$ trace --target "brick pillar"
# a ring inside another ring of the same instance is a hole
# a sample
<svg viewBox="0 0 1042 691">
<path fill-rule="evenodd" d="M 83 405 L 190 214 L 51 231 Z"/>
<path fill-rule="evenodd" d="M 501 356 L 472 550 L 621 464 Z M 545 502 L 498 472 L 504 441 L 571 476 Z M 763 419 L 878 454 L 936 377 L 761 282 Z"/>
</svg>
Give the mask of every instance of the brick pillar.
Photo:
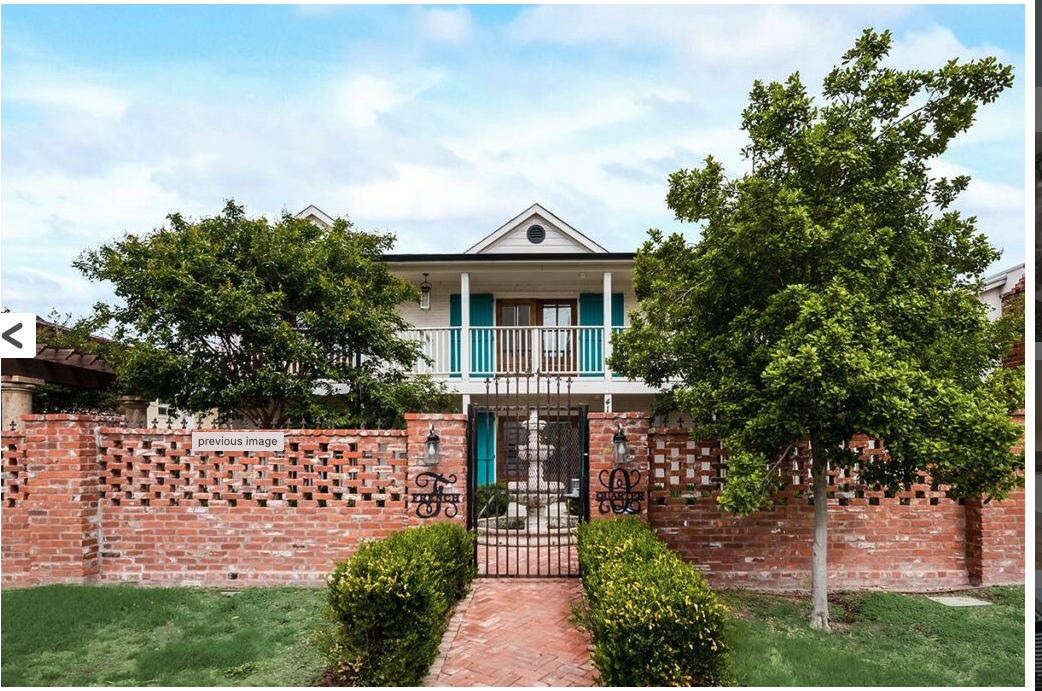
<svg viewBox="0 0 1042 691">
<path fill-rule="evenodd" d="M 440 520 L 451 520 L 466 523 L 467 467 L 466 414 L 408 413 L 406 417 L 408 445 L 407 449 L 408 467 L 406 480 L 407 486 L 407 523 L 418 524 Z M 425 518 L 418 515 L 419 503 L 413 500 L 414 495 L 431 494 L 435 488 L 435 480 L 422 473 L 436 473 L 451 482 L 445 483 L 437 482 L 438 489 L 447 494 L 458 494 L 458 504 L 443 503 L 435 515 Z M 440 437 L 440 462 L 432 466 L 425 463 L 426 441 L 433 423 L 434 432 Z"/>
<path fill-rule="evenodd" d="M 3 430 L 2 435 L 2 509 L 0 513 L 0 572 L 3 586 L 27 586 L 32 584 L 28 579 L 31 566 L 29 551 L 32 545 L 32 539 L 28 527 L 28 511 L 25 506 L 27 475 L 25 460 L 25 436 L 22 430 L 13 431 Z"/>
<path fill-rule="evenodd" d="M 111 419 L 88 415 L 51 414 L 26 416 L 24 441 L 26 477 L 23 505 L 27 513 L 28 555 L 29 566 L 28 583 L 82 582 L 94 578 L 99 572 L 101 486 L 96 431 L 100 424 Z"/>
<path fill-rule="evenodd" d="M 986 586 L 1023 583 L 1025 576 L 1025 549 L 1026 539 L 1025 516 L 1025 489 L 1018 489 L 1005 500 L 986 504 L 979 500 L 965 500 L 967 567 L 970 583 L 975 586 Z"/>
<path fill-rule="evenodd" d="M 598 492 L 619 491 L 618 484 L 625 479 L 630 480 L 629 491 L 643 493 L 639 503 L 639 515 L 647 522 L 649 474 L 648 437 L 650 416 L 648 412 L 605 412 L 589 414 L 589 480 L 590 520 L 615 516 L 611 504 L 598 501 Z M 632 453 L 631 460 L 616 465 L 613 450 L 613 438 L 621 426 Z M 615 468 L 624 471 L 615 475 L 616 486 L 609 488 L 606 483 L 611 482 L 612 472 Z"/>
<path fill-rule="evenodd" d="M 967 567 L 970 583 L 976 586 L 984 586 L 1023 583 L 1025 578 L 1026 522 L 1026 503 L 1025 488 L 1020 488 L 1011 493 L 1007 499 L 985 503 L 980 500 L 968 499 L 964 501 L 966 513 L 966 541 Z M 1014 421 L 1024 425 L 1024 410 L 1014 413 Z M 1023 450 L 1023 439 L 1020 447 L 1014 448 L 1014 453 Z"/>
</svg>

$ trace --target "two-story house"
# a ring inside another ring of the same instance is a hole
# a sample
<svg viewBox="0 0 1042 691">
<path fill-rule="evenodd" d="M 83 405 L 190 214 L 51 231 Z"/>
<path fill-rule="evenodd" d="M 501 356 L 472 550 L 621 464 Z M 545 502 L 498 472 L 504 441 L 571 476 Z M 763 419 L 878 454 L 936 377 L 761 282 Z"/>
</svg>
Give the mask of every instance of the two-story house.
<svg viewBox="0 0 1042 691">
<path fill-rule="evenodd" d="M 499 412 L 488 407 L 476 428 L 479 448 L 487 449 L 482 482 L 494 481 L 513 460 L 514 451 L 524 436 L 525 411 L 536 404 L 537 397 L 566 396 L 572 405 L 586 405 L 590 411 L 649 411 L 656 390 L 643 383 L 618 376 L 604 365 L 611 350 L 610 333 L 627 327 L 627 312 L 637 307 L 632 284 L 633 252 L 611 252 L 539 204 L 534 204 L 460 253 L 417 254 L 399 253 L 384 255 L 394 274 L 414 284 L 421 292 L 421 302 L 400 305 L 400 313 L 414 328 L 404 334 L 421 342 L 429 362 L 419 362 L 415 372 L 430 374 L 460 396 L 461 411 L 472 403 L 486 407 L 492 398 L 511 401 L 512 410 Z M 314 206 L 297 214 L 321 225 L 333 220 Z"/>
</svg>

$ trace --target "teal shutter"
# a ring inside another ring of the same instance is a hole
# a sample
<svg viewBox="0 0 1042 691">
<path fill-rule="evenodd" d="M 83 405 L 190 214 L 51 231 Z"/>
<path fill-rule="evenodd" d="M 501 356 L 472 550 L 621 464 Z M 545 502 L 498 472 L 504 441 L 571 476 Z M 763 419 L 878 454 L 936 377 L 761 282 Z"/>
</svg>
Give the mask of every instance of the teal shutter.
<svg viewBox="0 0 1042 691">
<path fill-rule="evenodd" d="M 460 331 L 454 331 L 450 333 L 450 377 L 455 378 L 461 378 L 460 357 Z M 461 307 L 461 298 L 460 294 L 450 294 L 450 327 L 460 327 L 462 324 Z"/>
<path fill-rule="evenodd" d="M 494 331 L 489 329 L 471 332 L 471 377 L 490 377 L 494 375 Z M 492 293 L 486 294 L 474 294 L 470 296 L 470 327 L 489 327 L 494 326 L 494 302 Z"/>
<path fill-rule="evenodd" d="M 494 372 L 494 340 L 492 330 L 477 332 L 471 331 L 471 347 L 470 364 L 471 376 L 491 377 Z M 470 326 L 494 326 L 494 305 L 493 294 L 471 294 L 470 299 Z M 450 341 L 451 376 L 457 378 L 461 376 L 460 359 L 460 332 L 453 332 Z M 461 294 L 450 294 L 450 327 L 462 327 Z"/>
<path fill-rule="evenodd" d="M 603 372 L 603 331 L 593 332 L 584 330 L 580 333 L 579 344 L 579 359 L 582 376 L 601 376 Z M 604 303 L 602 293 L 581 293 L 579 299 L 579 326 L 603 326 Z M 622 327 L 624 323 L 624 297 L 622 293 L 611 293 L 611 315 L 612 327 Z"/>
<path fill-rule="evenodd" d="M 578 342 L 579 352 L 579 364 L 581 376 L 601 376 L 603 364 L 602 332 L 584 329 L 580 331 Z M 579 297 L 579 326 L 603 326 L 603 297 L 601 293 L 582 293 Z"/>
<path fill-rule="evenodd" d="M 477 481 L 478 486 L 489 484 L 495 482 L 495 417 L 493 412 L 478 412 L 476 422 L 476 439 L 477 457 L 476 461 Z"/>
</svg>

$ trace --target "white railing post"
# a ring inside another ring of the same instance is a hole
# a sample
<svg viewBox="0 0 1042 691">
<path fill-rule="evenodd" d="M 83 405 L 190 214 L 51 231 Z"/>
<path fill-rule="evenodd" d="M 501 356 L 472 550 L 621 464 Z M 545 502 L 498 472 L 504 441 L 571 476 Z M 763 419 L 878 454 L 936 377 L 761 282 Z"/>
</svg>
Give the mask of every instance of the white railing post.
<svg viewBox="0 0 1042 691">
<path fill-rule="evenodd" d="M 531 350 L 532 356 L 532 369 L 533 373 L 540 371 L 542 363 L 542 352 L 544 344 L 541 327 L 529 327 L 529 331 L 533 341 Z"/>
<path fill-rule="evenodd" d="M 470 379 L 470 349 L 471 345 L 470 330 L 470 285 L 468 272 L 461 272 L 460 276 L 461 286 L 461 329 L 460 352 L 460 370 L 461 378 L 465 380 Z"/>
</svg>

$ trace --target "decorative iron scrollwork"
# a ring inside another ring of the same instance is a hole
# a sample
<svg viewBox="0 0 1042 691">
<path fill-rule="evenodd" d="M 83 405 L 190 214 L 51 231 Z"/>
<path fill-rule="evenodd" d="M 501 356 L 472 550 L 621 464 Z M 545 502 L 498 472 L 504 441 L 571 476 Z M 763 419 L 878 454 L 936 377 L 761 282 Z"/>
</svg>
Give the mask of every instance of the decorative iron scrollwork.
<svg viewBox="0 0 1042 691">
<path fill-rule="evenodd" d="M 616 468 L 609 470 L 602 470 L 599 475 L 600 482 L 607 490 L 596 492 L 595 497 L 599 504 L 599 513 L 630 514 L 640 513 L 640 507 L 645 498 L 645 492 L 632 489 L 639 485 L 641 476 L 640 471 L 621 468 Z"/>
<path fill-rule="evenodd" d="M 451 485 L 457 482 L 456 474 L 452 474 L 447 477 L 433 472 L 423 472 L 416 476 L 416 486 L 423 488 L 431 485 L 431 492 L 411 494 L 411 500 L 417 503 L 416 515 L 421 518 L 431 518 L 441 513 L 443 504 L 445 505 L 445 518 L 451 518 L 458 514 L 458 505 L 461 500 L 461 494 L 454 492 L 445 492 L 445 485 Z"/>
</svg>

